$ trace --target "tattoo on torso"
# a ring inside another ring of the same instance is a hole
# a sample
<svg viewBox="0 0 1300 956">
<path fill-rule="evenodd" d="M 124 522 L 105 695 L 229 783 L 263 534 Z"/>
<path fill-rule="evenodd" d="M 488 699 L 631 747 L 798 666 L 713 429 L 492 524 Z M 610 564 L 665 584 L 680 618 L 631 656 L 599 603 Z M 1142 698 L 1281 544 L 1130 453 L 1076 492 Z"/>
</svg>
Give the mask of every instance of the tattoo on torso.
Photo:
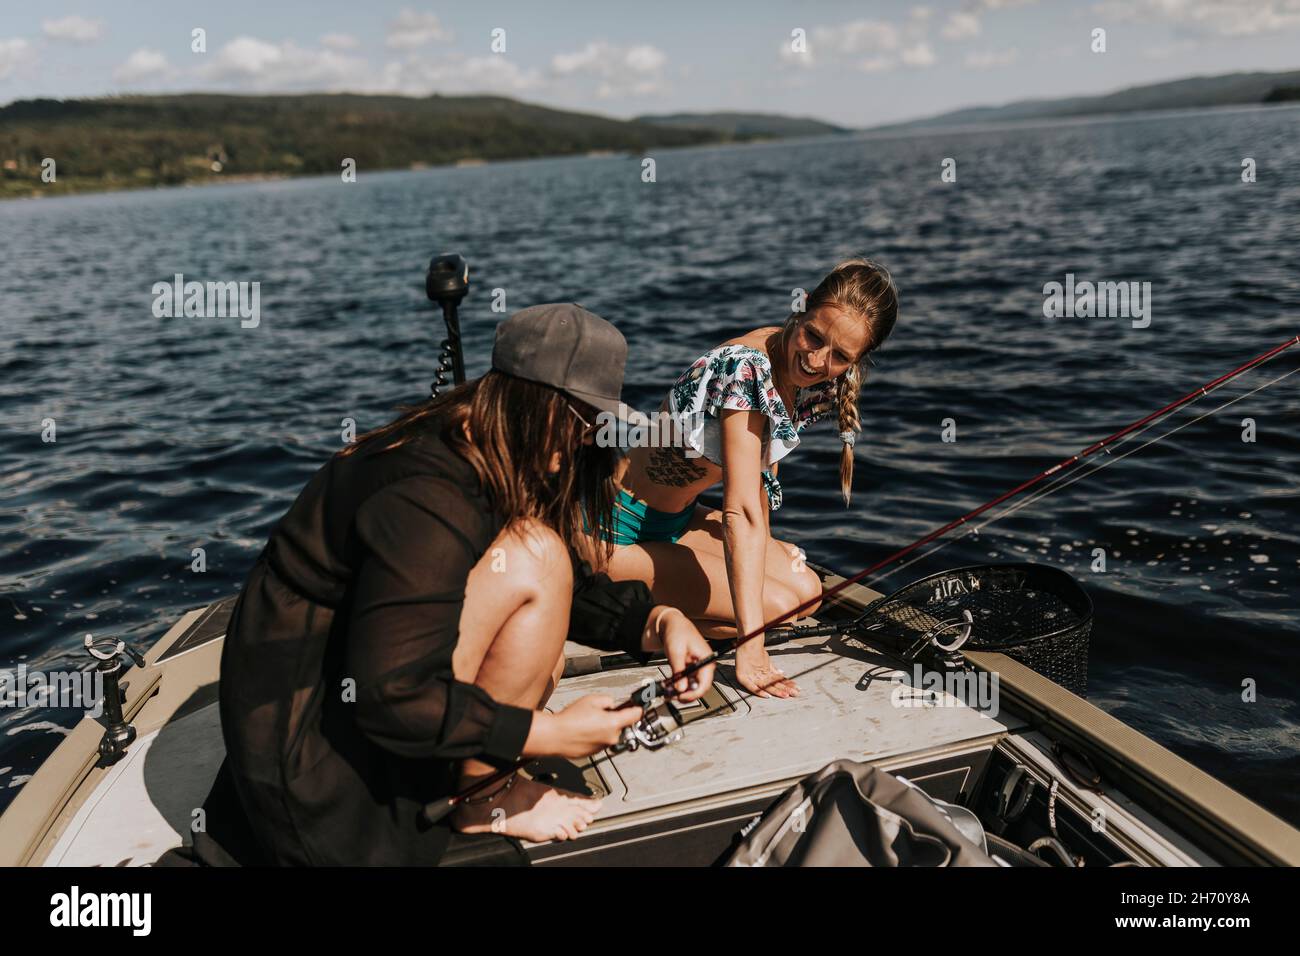
<svg viewBox="0 0 1300 956">
<path fill-rule="evenodd" d="M 687 458 L 681 448 L 670 446 L 650 449 L 646 467 L 646 475 L 651 481 L 663 485 L 677 487 L 687 486 L 707 476 L 707 471 L 697 462 Z"/>
</svg>

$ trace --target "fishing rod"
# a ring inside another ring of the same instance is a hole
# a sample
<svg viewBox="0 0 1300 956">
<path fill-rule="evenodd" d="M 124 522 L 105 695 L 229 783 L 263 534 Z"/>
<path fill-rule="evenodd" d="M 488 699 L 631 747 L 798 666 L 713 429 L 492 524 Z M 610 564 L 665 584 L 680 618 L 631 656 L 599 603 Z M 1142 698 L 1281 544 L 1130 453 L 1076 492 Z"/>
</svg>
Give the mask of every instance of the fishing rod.
<svg viewBox="0 0 1300 956">
<path fill-rule="evenodd" d="M 613 710 L 639 706 L 645 715 L 635 728 L 626 728 L 619 744 L 611 749 L 614 753 L 636 749 L 640 746 L 655 747 L 665 744 L 672 712 L 672 699 L 682 693 L 676 689 L 678 684 L 780 624 L 819 604 L 1001 504 L 1052 477 L 1060 475 L 1099 452 L 1118 442 L 1268 361 L 1300 342 L 1297 335 L 1224 374 L 1057 463 L 849 577 L 816 596 L 752 630 L 728 641 L 725 646 L 665 677 L 645 684 Z M 440 820 L 471 797 L 496 783 L 502 782 L 532 761 L 522 758 L 513 764 L 481 779 L 454 795 L 427 805 L 424 812 L 430 823 Z"/>
<path fill-rule="evenodd" d="M 1044 488 L 1038 491 L 971 526 L 971 534 L 976 537 L 985 528 L 1061 490 L 1087 478 L 1159 442 L 1196 423 L 1214 415 L 1235 404 L 1287 378 L 1300 372 L 1299 366 L 1272 379 L 1249 391 L 1237 396 L 1206 412 L 1132 449 L 1111 457 L 1078 474 L 1070 472 L 1060 474 Z M 953 539 L 949 539 L 876 577 L 877 582 L 896 574 L 917 562 L 929 557 L 952 543 Z M 1135 438 L 1148 428 L 1154 426 L 1154 422 L 1127 437 L 1125 441 Z"/>
<path fill-rule="evenodd" d="M 687 677 L 766 631 L 835 595 L 1002 503 L 1053 476 L 1058 475 L 1125 437 L 1195 400 L 1205 396 L 1245 372 L 1257 367 L 1300 342 L 1299 334 L 1159 409 L 1053 465 L 1011 489 L 929 533 L 836 585 L 758 628 L 734 639 L 729 646 L 663 679 L 661 683 L 673 685 L 682 677 Z"/>
</svg>

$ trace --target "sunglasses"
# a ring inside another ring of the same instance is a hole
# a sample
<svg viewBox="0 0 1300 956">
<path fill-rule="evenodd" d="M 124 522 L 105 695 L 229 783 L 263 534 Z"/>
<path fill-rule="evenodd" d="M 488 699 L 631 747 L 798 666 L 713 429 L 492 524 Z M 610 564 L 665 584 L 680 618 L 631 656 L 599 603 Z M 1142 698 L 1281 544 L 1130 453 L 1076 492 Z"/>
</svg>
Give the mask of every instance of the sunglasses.
<svg viewBox="0 0 1300 956">
<path fill-rule="evenodd" d="M 597 427 L 588 421 L 567 401 L 565 403 L 570 412 L 579 420 L 584 427 L 583 439 Z"/>
</svg>

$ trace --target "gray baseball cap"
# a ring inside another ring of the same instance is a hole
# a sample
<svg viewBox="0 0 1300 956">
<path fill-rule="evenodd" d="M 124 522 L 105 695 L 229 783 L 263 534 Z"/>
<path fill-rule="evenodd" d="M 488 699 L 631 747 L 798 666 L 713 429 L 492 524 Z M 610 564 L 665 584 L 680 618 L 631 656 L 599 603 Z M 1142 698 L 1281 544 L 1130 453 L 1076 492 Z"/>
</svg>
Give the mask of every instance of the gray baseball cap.
<svg viewBox="0 0 1300 956">
<path fill-rule="evenodd" d="M 626 339 L 611 323 L 574 303 L 537 305 L 517 312 L 501 323 L 496 331 L 492 360 L 492 368 L 517 377 L 553 387 L 602 411 L 626 419 L 631 411 L 620 401 L 627 351 Z"/>
</svg>

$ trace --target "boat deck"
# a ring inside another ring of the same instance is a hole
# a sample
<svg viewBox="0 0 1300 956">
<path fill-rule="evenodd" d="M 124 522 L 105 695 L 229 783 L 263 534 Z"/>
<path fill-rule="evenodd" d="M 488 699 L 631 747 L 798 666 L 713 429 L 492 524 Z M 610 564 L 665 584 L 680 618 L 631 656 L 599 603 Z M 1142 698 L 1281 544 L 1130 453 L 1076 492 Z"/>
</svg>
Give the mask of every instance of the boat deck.
<svg viewBox="0 0 1300 956">
<path fill-rule="evenodd" d="M 1176 818 L 1228 852 L 1227 858 L 1258 862 L 1300 861 L 1300 833 L 1112 718 L 1001 654 L 971 654 L 983 676 L 1001 675 L 1000 691 L 987 708 L 943 690 L 925 706 L 918 692 L 893 680 L 902 672 L 896 658 L 851 637 L 798 639 L 769 649 L 776 661 L 802 688 L 798 699 L 757 698 L 738 689 L 731 666 L 722 664 L 705 702 L 681 708 L 685 736 L 669 746 L 569 762 L 555 759 L 538 762 L 564 788 L 589 791 L 605 798 L 596 822 L 579 841 L 527 846 L 533 863 L 709 863 L 743 824 L 795 781 L 837 759 L 868 761 L 912 780 L 938 798 L 967 803 L 989 767 L 1009 759 L 1033 767 L 1043 786 L 1057 779 L 1063 805 L 1086 817 L 1100 804 L 1133 857 L 1159 865 L 1215 862 L 1177 833 L 1165 818 Z M 139 734 L 124 758 L 110 768 L 98 765 L 96 749 L 103 727 L 95 720 L 82 720 L 38 771 L 0 819 L 0 865 L 148 866 L 187 836 L 224 755 L 216 704 L 220 652 L 231 600 L 185 615 L 146 655 L 146 666 L 129 671 L 123 710 Z M 563 679 L 550 702 L 554 709 L 596 691 L 624 700 L 646 679 L 664 676 L 667 665 L 640 666 L 579 645 L 565 647 L 576 675 Z M 1116 783 L 1103 796 L 1086 794 L 1052 769 L 1047 728 L 1091 752 Z M 860 608 L 877 595 L 856 585 L 821 610 L 828 618 Z M 1138 792 L 1156 816 L 1132 803 Z M 692 857 L 687 833 L 701 834 Z"/>
<path fill-rule="evenodd" d="M 771 648 L 772 659 L 801 686 L 799 698 L 758 698 L 738 688 L 731 665 L 720 665 L 713 690 L 701 701 L 680 709 L 685 724 L 683 740 L 657 751 L 642 749 L 591 762 L 586 776 L 595 778 L 596 789 L 609 796 L 600 818 L 803 776 L 841 758 L 882 761 L 991 738 L 1025 726 L 1018 718 L 981 711 L 946 692 L 937 706 L 922 706 L 918 695 L 905 687 L 900 694 L 892 678 L 902 674 L 896 661 L 856 641 L 825 638 Z M 558 708 L 587 693 L 604 693 L 623 699 L 645 679 L 668 675 L 666 664 L 568 679 L 557 690 L 551 703 Z M 901 706 L 894 699 L 909 700 L 918 706 Z"/>
<path fill-rule="evenodd" d="M 796 677 L 803 693 L 797 699 L 757 698 L 738 689 L 731 666 L 720 666 L 714 687 L 702 702 L 681 707 L 685 738 L 671 746 L 573 762 L 554 760 L 542 762 L 560 785 L 605 796 L 595 828 L 644 819 L 650 813 L 750 789 L 780 788 L 835 759 L 889 760 L 989 740 L 1024 722 L 982 713 L 949 696 L 941 707 L 900 708 L 891 701 L 895 663 L 855 640 L 817 638 L 771 648 L 772 655 L 786 673 Z M 156 662 L 171 671 L 200 666 L 189 682 L 197 686 L 179 712 L 155 729 L 144 729 L 121 762 L 106 770 L 92 796 L 81 804 L 45 857 L 46 866 L 145 865 L 181 843 L 209 789 L 224 753 L 213 687 L 202 686 L 202 670 L 211 669 L 229 611 L 223 601 L 199 613 L 180 634 L 160 643 Z M 550 702 L 555 710 L 585 694 L 606 693 L 623 700 L 645 680 L 668 674 L 667 664 L 628 667 L 563 679 Z M 603 652 L 570 642 L 565 651 L 571 662 L 592 664 Z"/>
</svg>

